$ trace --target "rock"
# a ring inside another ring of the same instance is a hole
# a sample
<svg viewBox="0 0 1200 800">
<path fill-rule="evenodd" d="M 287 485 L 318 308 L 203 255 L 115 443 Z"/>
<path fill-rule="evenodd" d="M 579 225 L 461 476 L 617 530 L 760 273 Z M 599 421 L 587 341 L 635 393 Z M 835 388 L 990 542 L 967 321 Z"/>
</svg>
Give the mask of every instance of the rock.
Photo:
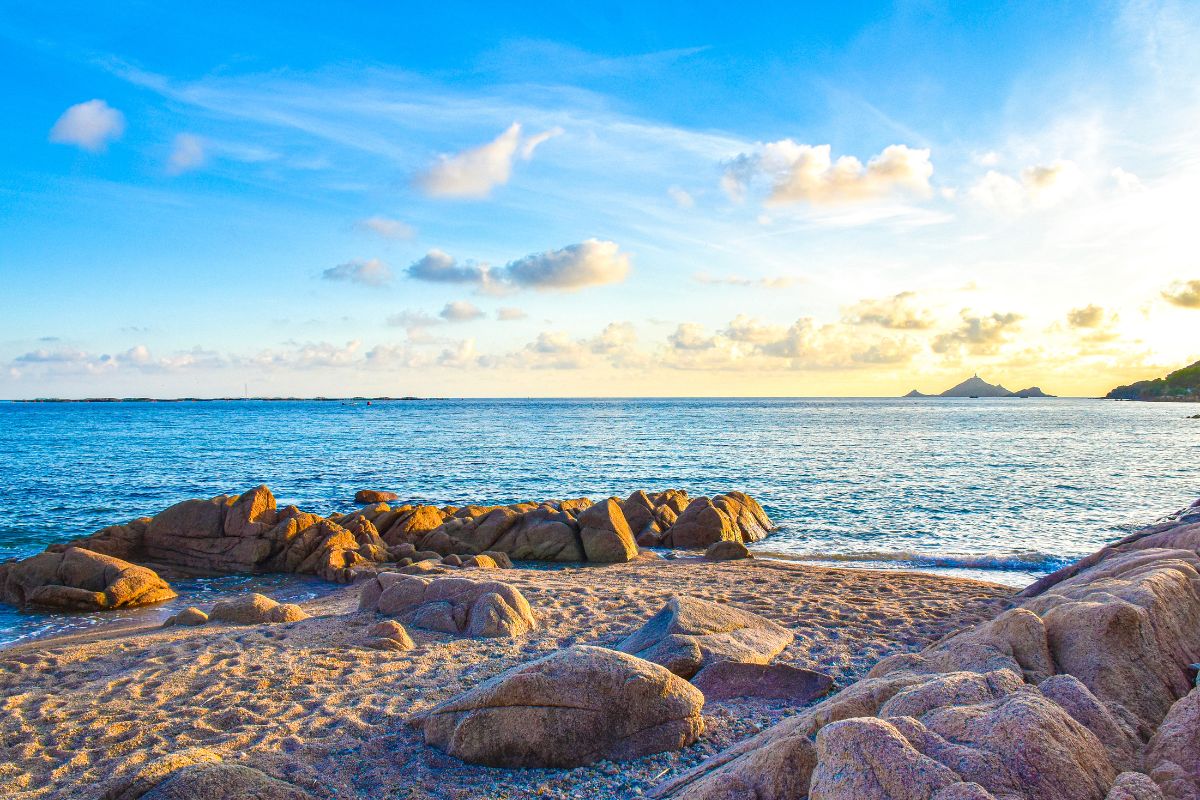
<svg viewBox="0 0 1200 800">
<path fill-rule="evenodd" d="M 281 604 L 270 598 L 258 593 L 250 593 L 232 599 L 216 603 L 209 615 L 209 621 L 246 625 L 252 624 L 289 623 L 308 619 L 309 615 L 296 604 Z"/>
<path fill-rule="evenodd" d="M 382 537 L 387 544 L 393 545 L 405 542 L 414 543 L 426 534 L 436 529 L 443 524 L 447 516 L 443 511 L 433 506 L 423 505 L 405 511 L 385 530 L 381 531 Z"/>
<path fill-rule="evenodd" d="M 798 705 L 805 704 L 829 692 L 833 684 L 832 678 L 824 673 L 783 665 L 765 665 L 727 661 L 719 661 L 701 669 L 691 681 L 709 701 L 730 699 L 738 697 L 752 697 L 768 699 L 787 699 Z"/>
<path fill-rule="evenodd" d="M 1161 788 L 1163 796 L 1168 800 L 1195 800 L 1200 797 L 1200 689 L 1194 689 L 1183 698 L 1173 704 L 1147 746 L 1144 761 L 1147 770 Z"/>
<path fill-rule="evenodd" d="M 821 729 L 816 738 L 817 763 L 811 778 L 808 800 L 929 800 L 939 791 L 962 781 L 952 770 L 915 749 L 894 726 L 878 718 L 854 718 L 833 723 Z"/>
<path fill-rule="evenodd" d="M 497 581 L 479 581 L 461 577 L 438 578 L 406 575 L 398 573 L 382 573 L 365 585 L 360 595 L 360 610 L 375 611 L 388 615 L 410 615 L 412 624 L 418 627 L 474 637 L 519 637 L 536 627 L 536 620 L 526 599 L 514 586 Z"/>
<path fill-rule="evenodd" d="M 1128 770 L 1135 766 L 1142 743 L 1132 727 L 1120 719 L 1080 681 L 1072 675 L 1064 674 L 1050 677 L 1041 683 L 1039 689 L 1043 695 L 1053 701 L 1096 736 L 1105 747 L 1115 768 L 1119 770 Z"/>
<path fill-rule="evenodd" d="M 700 497 L 691 501 L 665 535 L 664 542 L 667 546 L 703 548 L 722 540 L 752 542 L 765 538 L 773 527 L 772 523 L 758 503 L 742 492 L 730 492 L 710 498 Z"/>
<path fill-rule="evenodd" d="M 143 800 L 313 800 L 313 796 L 291 784 L 269 777 L 259 770 L 246 766 L 220 763 L 216 764 L 198 764 L 182 768 L 142 796 Z"/>
<path fill-rule="evenodd" d="M 507 553 L 489 550 L 477 555 L 489 558 L 493 561 L 497 568 L 504 569 L 509 569 L 513 568 L 513 562 Z"/>
<path fill-rule="evenodd" d="M 224 535 L 231 537 L 250 538 L 260 537 L 277 523 L 276 499 L 266 485 L 261 485 L 242 494 L 227 507 L 223 520 Z"/>
<path fill-rule="evenodd" d="M 900 654 L 883 659 L 869 671 L 868 676 L 875 677 L 903 670 L 925 674 L 964 671 L 984 673 L 1002 669 L 1012 670 L 1032 683 L 1043 681 L 1055 672 L 1045 627 L 1040 616 L 1026 609 L 1018 608 L 1008 611 L 988 622 L 942 640 L 916 654 Z"/>
<path fill-rule="evenodd" d="M 60 552 L 45 552 L 21 561 L 0 564 L 0 600 L 19 607 L 40 606 L 83 611 L 107 610 L 152 604 L 177 597 L 171 587 L 152 570 L 113 557 L 74 547 L 70 547 Z"/>
<path fill-rule="evenodd" d="M 726 540 L 722 540 L 709 545 L 704 554 L 705 561 L 723 561 L 744 559 L 752 557 L 750 552 L 743 543 Z"/>
<path fill-rule="evenodd" d="M 638 549 L 629 526 L 615 497 L 584 509 L 577 518 L 580 531 L 579 535 L 586 559 L 591 562 L 609 563 L 630 561 L 637 555 Z"/>
<path fill-rule="evenodd" d="M 720 661 L 760 664 L 767 664 L 793 640 L 793 633 L 762 617 L 725 605 L 683 596 L 676 596 L 669 599 L 666 605 L 640 629 L 619 643 L 615 649 L 660 664 L 681 677 L 690 678 L 707 665 Z"/>
<path fill-rule="evenodd" d="M 150 790 L 178 771 L 195 765 L 221 763 L 221 757 L 213 751 L 203 748 L 190 748 L 166 755 L 144 764 L 130 777 L 115 781 L 107 790 L 103 796 L 104 800 L 139 800 Z"/>
<path fill-rule="evenodd" d="M 1164 796 L 1158 785 L 1150 778 L 1142 773 L 1131 772 L 1123 772 L 1119 775 L 1106 796 L 1104 800 L 1164 800 Z"/>
<path fill-rule="evenodd" d="M 399 496 L 394 492 L 375 490 L 358 490 L 355 495 L 355 502 L 362 504 L 388 503 L 398 500 Z"/>
<path fill-rule="evenodd" d="M 393 620 L 384 620 L 372 627 L 368 634 L 367 646 L 376 649 L 402 651 L 412 649 L 415 645 L 409 634 L 401 624 Z"/>
<path fill-rule="evenodd" d="M 171 616 L 163 623 L 163 627 L 176 626 L 195 626 L 202 625 L 208 622 L 209 618 L 208 614 L 196 607 L 189 607 Z"/>
<path fill-rule="evenodd" d="M 498 569 L 499 565 L 492 557 L 481 554 L 470 556 L 464 559 L 460 559 L 460 566 L 465 569 Z"/>
<path fill-rule="evenodd" d="M 694 742 L 703 730 L 703 696 L 693 686 L 659 666 L 625 654 L 597 647 L 575 646 L 508 671 L 431 710 L 423 719 L 425 742 L 469 763 L 508 768 L 571 768 L 604 759 L 625 760 L 655 753 L 680 749 Z"/>
<path fill-rule="evenodd" d="M 457 554 L 450 554 L 442 559 L 441 563 L 447 566 L 460 567 L 463 565 L 463 561 Z"/>
<path fill-rule="evenodd" d="M 1026 602 L 1026 607 L 1042 616 L 1053 656 L 1061 671 L 1074 675 L 1124 720 L 1131 721 L 1144 741 L 1149 738 L 1174 701 L 1192 689 L 1185 667 L 1200 658 L 1200 560 L 1192 551 L 1144 550 L 1116 555 Z"/>
</svg>

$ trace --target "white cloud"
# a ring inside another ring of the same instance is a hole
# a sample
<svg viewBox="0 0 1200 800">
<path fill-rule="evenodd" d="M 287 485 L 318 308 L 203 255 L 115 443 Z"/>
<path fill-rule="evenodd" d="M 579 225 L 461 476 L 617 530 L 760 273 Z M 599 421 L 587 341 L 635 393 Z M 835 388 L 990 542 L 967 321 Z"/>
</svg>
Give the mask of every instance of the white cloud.
<svg viewBox="0 0 1200 800">
<path fill-rule="evenodd" d="M 420 259 L 409 266 L 406 271 L 409 277 L 419 280 L 438 283 L 465 283 L 484 284 L 488 279 L 489 267 L 485 264 L 466 263 L 460 265 L 455 258 L 441 250 L 433 249 Z"/>
<path fill-rule="evenodd" d="M 703 350 L 715 347 L 716 339 L 708 334 L 704 326 L 697 323 L 684 322 L 678 325 L 675 331 L 667 337 L 671 346 L 680 350 Z"/>
<path fill-rule="evenodd" d="M 496 313 L 496 318 L 501 321 L 518 321 L 528 318 L 528 314 L 522 309 L 514 307 L 500 307 Z"/>
<path fill-rule="evenodd" d="M 204 165 L 207 155 L 204 141 L 198 136 L 183 132 L 175 137 L 167 168 L 169 174 L 176 175 L 199 168 Z"/>
<path fill-rule="evenodd" d="M 125 122 L 123 114 L 100 99 L 94 99 L 69 107 L 57 120 L 50 132 L 49 138 L 52 142 L 75 145 L 89 151 L 96 152 L 104 150 L 109 142 L 118 139 L 125 131 Z"/>
<path fill-rule="evenodd" d="M 472 303 L 465 301 L 453 301 L 446 304 L 443 309 L 439 312 L 439 317 L 448 322 L 466 322 L 480 319 L 484 317 L 485 313 Z"/>
<path fill-rule="evenodd" d="M 916 294 L 912 292 L 901 292 L 891 297 L 880 299 L 864 299 L 844 310 L 843 321 L 852 325 L 875 325 L 883 328 L 905 330 L 919 330 L 931 328 L 934 324 L 934 319 L 928 310 L 915 307 Z"/>
<path fill-rule="evenodd" d="M 1073 161 L 1059 160 L 1047 165 L 1036 165 L 1023 169 L 1017 178 L 991 169 L 970 190 L 969 197 L 978 204 L 991 209 L 1008 212 L 1018 212 L 1033 208 L 1045 208 L 1056 205 L 1072 195 L 1080 187 L 1080 170 Z"/>
<path fill-rule="evenodd" d="M 493 294 L 521 288 L 541 290 L 571 290 L 623 281 L 630 270 L 629 256 L 621 252 L 615 242 L 590 239 L 559 249 L 532 254 L 511 262 L 502 268 L 494 269 L 486 264 L 460 264 L 450 254 L 434 249 L 407 269 L 408 276 L 416 279 L 433 282 L 474 284 Z"/>
<path fill-rule="evenodd" d="M 1067 315 L 1067 320 L 1070 327 L 1075 328 L 1097 328 L 1103 325 L 1108 317 L 1107 313 L 1103 307 L 1093 305 L 1083 307 L 1070 310 Z"/>
<path fill-rule="evenodd" d="M 956 329 L 936 336 L 931 345 L 934 352 L 945 355 L 956 355 L 964 352 L 974 355 L 993 355 L 999 352 L 1001 347 L 1009 342 L 1009 334 L 1020 325 L 1021 316 L 1014 313 L 994 313 L 990 315 L 973 315 L 965 309 L 961 314 L 962 322 Z"/>
<path fill-rule="evenodd" d="M 749 188 L 761 178 L 768 182 L 770 188 L 764 203 L 771 205 L 802 203 L 830 205 L 876 200 L 900 194 L 928 197 L 932 191 L 930 181 L 933 171 L 929 149 L 913 149 L 905 145 L 890 145 L 864 165 L 854 156 L 843 156 L 834 161 L 831 154 L 831 146 L 800 144 L 790 138 L 761 145 L 754 153 L 740 155 L 728 164 L 722 178 L 722 187 L 735 199 L 742 199 Z"/>
<path fill-rule="evenodd" d="M 520 123 L 514 123 L 490 143 L 452 155 L 440 155 L 435 163 L 417 177 L 417 185 L 427 194 L 434 197 L 480 199 L 488 197 L 495 187 L 506 184 L 511 176 L 514 160 L 519 150 L 522 160 L 529 160 L 538 146 L 562 132 L 561 128 L 556 128 L 522 139 Z"/>
<path fill-rule="evenodd" d="M 1200 309 L 1200 280 L 1191 280 L 1189 281 L 1176 281 L 1166 290 L 1162 294 L 1163 298 L 1172 304 L 1183 308 Z"/>
<path fill-rule="evenodd" d="M 619 247 L 615 242 L 590 239 L 583 242 L 558 249 L 530 255 L 509 263 L 504 269 L 504 279 L 517 286 L 527 288 L 572 290 L 589 286 L 622 282 L 631 270 L 629 256 L 620 252 Z"/>
<path fill-rule="evenodd" d="M 359 221 L 357 227 L 386 239 L 403 240 L 412 238 L 416 233 L 413 227 L 403 222 L 398 220 L 376 215 Z"/>
<path fill-rule="evenodd" d="M 1125 192 L 1137 191 L 1144 188 L 1141 180 L 1137 175 L 1120 167 L 1116 167 L 1111 170 L 1110 174 L 1118 190 Z"/>
<path fill-rule="evenodd" d="M 389 284 L 393 277 L 390 268 L 384 263 L 378 259 L 370 259 L 365 261 L 357 260 L 344 263 L 324 270 L 321 277 L 326 280 L 351 282 L 366 286 L 379 287 Z"/>
</svg>

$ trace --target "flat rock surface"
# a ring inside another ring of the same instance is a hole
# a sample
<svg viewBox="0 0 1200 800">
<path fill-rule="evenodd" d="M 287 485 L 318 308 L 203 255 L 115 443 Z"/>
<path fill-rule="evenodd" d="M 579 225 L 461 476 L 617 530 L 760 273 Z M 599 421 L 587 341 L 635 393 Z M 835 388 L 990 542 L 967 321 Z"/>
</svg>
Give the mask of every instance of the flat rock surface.
<svg viewBox="0 0 1200 800">
<path fill-rule="evenodd" d="M 99 795 L 110 782 L 132 775 L 147 762 L 187 748 L 204 747 L 228 762 L 252 767 L 321 799 L 434 797 L 438 800 L 586 797 L 601 800 L 632 797 L 796 711 L 790 702 L 747 699 L 708 702 L 704 709 L 705 731 L 697 743 L 679 752 L 571 769 L 502 771 L 466 764 L 426 745 L 421 732 L 405 724 L 411 717 L 513 667 L 575 644 L 612 646 L 640 626 L 673 595 L 684 594 L 753 611 L 797 633 L 775 662 L 827 672 L 843 684 L 859 677 L 885 654 L 918 650 L 952 630 L 993 616 L 1008 605 L 1012 590 L 994 585 L 918 574 L 833 569 L 758 560 L 712 563 L 699 558 L 504 572 L 504 581 L 518 587 L 539 614 L 539 628 L 518 639 L 474 639 L 410 628 L 415 647 L 406 651 L 377 650 L 363 646 L 379 616 L 357 611 L 359 587 L 345 587 L 302 606 L 313 617 L 290 625 L 181 627 L 111 631 L 0 649 L 0 782 L 6 800 L 38 800 Z"/>
<path fill-rule="evenodd" d="M 828 693 L 833 687 L 832 677 L 820 672 L 784 665 L 765 665 L 730 662 L 718 662 L 701 670 L 692 680 L 693 685 L 702 691 L 706 699 L 713 701 L 745 697 L 785 700 L 799 704 L 805 704 Z"/>
</svg>

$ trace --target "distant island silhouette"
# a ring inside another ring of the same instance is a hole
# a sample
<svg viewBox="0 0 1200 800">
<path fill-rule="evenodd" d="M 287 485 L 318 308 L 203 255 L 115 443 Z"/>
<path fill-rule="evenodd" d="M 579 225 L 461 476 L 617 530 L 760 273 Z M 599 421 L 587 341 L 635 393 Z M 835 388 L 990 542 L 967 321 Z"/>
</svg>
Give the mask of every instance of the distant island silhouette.
<svg viewBox="0 0 1200 800">
<path fill-rule="evenodd" d="M 970 378 L 938 394 L 926 394 L 914 389 L 903 397 L 910 398 L 931 397 L 954 398 L 982 398 L 1013 397 L 1020 398 L 1043 397 L 1047 398 L 1055 396 L 1043 392 L 1040 387 L 1034 386 L 1014 392 L 999 384 L 991 384 L 981 379 L 977 373 Z"/>
</svg>

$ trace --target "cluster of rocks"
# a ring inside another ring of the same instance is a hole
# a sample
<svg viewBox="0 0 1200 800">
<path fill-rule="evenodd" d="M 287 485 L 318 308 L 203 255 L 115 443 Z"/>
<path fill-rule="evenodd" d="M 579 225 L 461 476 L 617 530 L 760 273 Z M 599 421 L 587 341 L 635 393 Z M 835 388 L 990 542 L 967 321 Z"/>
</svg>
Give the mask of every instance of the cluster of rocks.
<svg viewBox="0 0 1200 800">
<path fill-rule="evenodd" d="M 752 797 L 761 800 L 854 798 L 864 800 L 1188 800 L 1200 799 L 1200 690 L 1194 684 L 1200 654 L 1200 502 L 1182 513 L 1129 537 L 1029 587 L 1019 605 L 987 623 L 938 642 L 921 652 L 885 658 L 860 682 L 656 788 L 653 797 L 698 800 Z"/>
<path fill-rule="evenodd" d="M 205 574 L 277 572 L 314 575 L 345 584 L 385 563 L 411 564 L 437 557 L 476 562 L 512 559 L 610 563 L 633 560 L 642 546 L 703 547 L 725 541 L 740 544 L 765 538 L 772 524 L 759 504 L 741 492 L 689 499 L 686 492 L 675 490 L 651 494 L 636 491 L 623 501 L 612 497 L 595 504 L 587 498 L 503 506 L 451 506 L 370 504 L 352 513 L 325 517 L 290 506 L 278 508 L 273 493 L 263 485 L 239 495 L 185 500 L 155 515 L 107 528 L 23 561 L 0 564 L 0 600 L 20 606 L 32 604 L 74 609 L 95 610 L 153 603 L 174 596 L 167 584 L 145 563 Z M 395 499 L 394 494 L 365 490 L 357 496 L 364 501 Z M 460 565 L 449 559 L 442 566 Z"/>
<path fill-rule="evenodd" d="M 242 625 L 275 624 L 296 622 L 310 618 L 297 604 L 281 603 L 259 593 L 248 593 L 243 595 L 216 603 L 211 611 L 207 613 L 196 607 L 189 607 L 170 617 L 163 623 L 164 627 L 179 626 L 199 626 L 210 622 Z"/>
<path fill-rule="evenodd" d="M 501 767 L 575 767 L 603 759 L 622 760 L 688 746 L 703 732 L 704 685 L 716 696 L 762 695 L 806 702 L 828 691 L 833 681 L 819 673 L 769 663 L 794 639 L 789 631 L 759 616 L 720 604 L 674 596 L 658 614 L 614 648 L 574 646 L 508 671 L 414 718 L 427 743 L 468 762 Z M 518 591 L 502 584 L 453 578 L 429 580 L 408 576 L 382 577 L 363 591 L 361 607 L 386 613 L 410 613 L 413 623 L 428 628 L 421 621 L 430 605 L 443 605 L 433 617 L 449 624 L 435 629 L 479 635 L 520 635 L 504 626 L 487 633 L 471 629 L 480 598 L 488 598 L 501 615 L 516 616 L 525 604 Z M 451 597 L 463 613 L 452 623 L 444 597 Z"/>
<path fill-rule="evenodd" d="M 377 612 L 389 616 L 407 616 L 414 626 L 430 630 L 475 637 L 518 637 L 532 630 L 537 625 L 532 608 L 524 596 L 514 587 L 501 581 L 472 579 L 463 577 L 432 577 L 385 572 L 368 581 L 360 593 L 360 610 Z"/>
</svg>

